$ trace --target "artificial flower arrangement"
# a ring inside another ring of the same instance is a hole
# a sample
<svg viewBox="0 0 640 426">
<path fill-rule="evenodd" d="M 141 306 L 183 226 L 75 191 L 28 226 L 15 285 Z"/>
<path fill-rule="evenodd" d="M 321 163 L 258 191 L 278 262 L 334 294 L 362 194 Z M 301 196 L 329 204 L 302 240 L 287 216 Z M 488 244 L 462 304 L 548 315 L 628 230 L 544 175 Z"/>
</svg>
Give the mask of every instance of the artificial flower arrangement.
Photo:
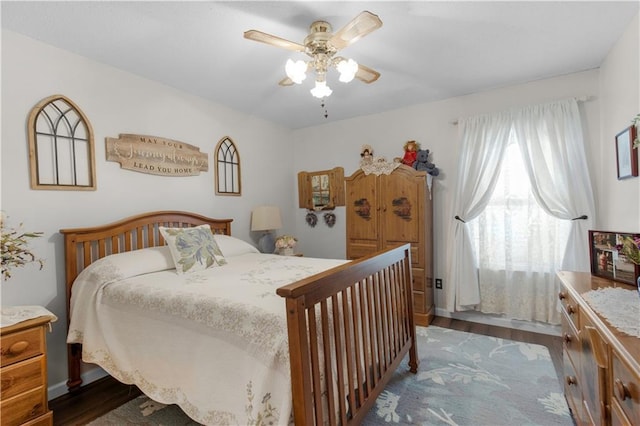
<svg viewBox="0 0 640 426">
<path fill-rule="evenodd" d="M 28 239 L 40 237 L 43 232 L 21 232 L 22 222 L 17 229 L 5 227 L 7 217 L 3 211 L 0 215 L 1 240 L 2 244 L 1 255 L 1 274 L 6 281 L 11 277 L 11 269 L 17 267 L 22 267 L 29 263 L 34 262 L 39 263 L 41 270 L 45 262 L 37 257 L 32 253 L 28 247 Z"/>
<path fill-rule="evenodd" d="M 294 248 L 297 242 L 297 240 L 295 237 L 287 235 L 283 235 L 278 237 L 275 241 L 275 246 L 277 249 Z"/>
</svg>

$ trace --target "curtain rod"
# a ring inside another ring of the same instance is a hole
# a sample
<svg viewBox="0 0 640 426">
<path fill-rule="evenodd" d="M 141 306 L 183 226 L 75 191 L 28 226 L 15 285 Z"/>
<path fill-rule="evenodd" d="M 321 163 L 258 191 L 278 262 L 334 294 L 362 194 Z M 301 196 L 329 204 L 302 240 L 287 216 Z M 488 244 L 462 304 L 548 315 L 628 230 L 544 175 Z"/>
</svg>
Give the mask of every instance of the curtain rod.
<svg viewBox="0 0 640 426">
<path fill-rule="evenodd" d="M 594 96 L 588 95 L 585 95 L 581 96 L 577 96 L 572 98 L 579 102 L 586 102 L 591 100 L 595 97 Z M 458 125 L 459 121 L 458 120 L 454 120 L 450 122 L 450 124 L 455 126 Z"/>
</svg>

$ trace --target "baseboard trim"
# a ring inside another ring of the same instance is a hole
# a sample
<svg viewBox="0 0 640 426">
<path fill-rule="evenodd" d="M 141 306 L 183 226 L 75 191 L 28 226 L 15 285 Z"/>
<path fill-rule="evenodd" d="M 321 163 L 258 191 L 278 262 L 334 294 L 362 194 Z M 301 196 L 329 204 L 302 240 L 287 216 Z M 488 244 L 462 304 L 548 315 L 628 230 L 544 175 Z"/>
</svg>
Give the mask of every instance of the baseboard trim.
<svg viewBox="0 0 640 426">
<path fill-rule="evenodd" d="M 81 375 L 83 385 L 88 384 L 104 377 L 108 375 L 102 368 L 96 367 L 86 372 Z M 61 396 L 69 392 L 68 391 L 66 381 L 49 386 L 48 389 L 48 399 L 51 400 Z"/>
<path fill-rule="evenodd" d="M 538 322 L 534 322 L 512 319 L 473 311 L 463 312 L 450 312 L 440 308 L 436 308 L 436 316 L 456 319 L 483 324 L 520 330 L 556 336 L 561 336 L 561 326 Z"/>
</svg>

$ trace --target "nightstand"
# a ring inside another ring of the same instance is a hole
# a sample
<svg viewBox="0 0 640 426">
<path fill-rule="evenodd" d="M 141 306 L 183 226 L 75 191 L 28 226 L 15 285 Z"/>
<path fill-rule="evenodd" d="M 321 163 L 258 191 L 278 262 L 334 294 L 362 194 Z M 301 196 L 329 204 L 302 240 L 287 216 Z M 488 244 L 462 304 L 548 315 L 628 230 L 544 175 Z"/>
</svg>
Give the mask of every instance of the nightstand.
<svg viewBox="0 0 640 426">
<path fill-rule="evenodd" d="M 53 413 L 48 409 L 46 348 L 45 329 L 50 326 L 51 317 L 43 316 L 0 328 L 1 363 L 0 374 L 2 387 L 0 393 L 0 425 L 5 426 L 15 426 L 19 425 L 38 426 L 53 425 Z"/>
</svg>

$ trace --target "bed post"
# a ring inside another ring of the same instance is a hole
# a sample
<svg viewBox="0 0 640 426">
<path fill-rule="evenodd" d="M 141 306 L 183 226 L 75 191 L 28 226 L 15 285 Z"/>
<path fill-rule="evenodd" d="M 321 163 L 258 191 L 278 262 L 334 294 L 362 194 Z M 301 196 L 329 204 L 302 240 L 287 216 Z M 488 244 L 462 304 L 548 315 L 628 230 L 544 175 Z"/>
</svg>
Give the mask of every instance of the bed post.
<svg viewBox="0 0 640 426">
<path fill-rule="evenodd" d="M 313 396 L 312 392 L 311 369 L 309 362 L 309 348 L 306 337 L 307 333 L 306 328 L 305 311 L 302 299 L 297 299 L 287 298 L 286 301 L 290 363 L 290 368 L 292 373 L 291 382 L 292 391 L 295 396 L 293 399 L 293 407 L 295 423 L 296 426 L 313 425 L 314 421 Z"/>
</svg>

